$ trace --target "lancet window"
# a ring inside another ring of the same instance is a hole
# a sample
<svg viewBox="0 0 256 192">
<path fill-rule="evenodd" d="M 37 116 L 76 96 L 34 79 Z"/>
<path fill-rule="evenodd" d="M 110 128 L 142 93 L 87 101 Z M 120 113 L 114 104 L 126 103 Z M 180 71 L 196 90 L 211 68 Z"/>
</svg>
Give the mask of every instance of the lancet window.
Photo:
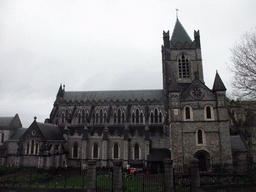
<svg viewBox="0 0 256 192">
<path fill-rule="evenodd" d="M 136 109 L 135 112 L 132 112 L 132 123 L 143 123 L 144 117 L 143 113 L 141 113 L 143 112 L 138 110 L 140 109 Z"/>
<path fill-rule="evenodd" d="M 162 112 L 160 111 L 156 108 L 152 111 L 151 110 L 150 117 L 150 122 L 153 123 L 162 123 Z"/>
<path fill-rule="evenodd" d="M 114 114 L 114 123 L 124 123 L 125 122 L 124 119 L 124 111 L 123 113 L 121 109 L 118 109 Z"/>
</svg>

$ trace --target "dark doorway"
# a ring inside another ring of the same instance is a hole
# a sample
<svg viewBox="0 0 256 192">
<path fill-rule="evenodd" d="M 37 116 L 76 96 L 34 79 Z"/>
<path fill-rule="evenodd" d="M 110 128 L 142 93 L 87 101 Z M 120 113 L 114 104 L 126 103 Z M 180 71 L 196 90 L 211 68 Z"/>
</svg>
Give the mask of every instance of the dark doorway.
<svg viewBox="0 0 256 192">
<path fill-rule="evenodd" d="M 204 151 L 199 151 L 193 156 L 199 160 L 199 170 L 202 171 L 207 171 L 207 166 L 208 168 L 210 163 L 209 161 L 210 157 L 208 156 L 210 156 L 208 152 Z"/>
<path fill-rule="evenodd" d="M 202 171 L 206 171 L 206 160 L 204 155 L 202 154 L 198 155 L 197 157 L 199 161 L 199 170 Z"/>
</svg>

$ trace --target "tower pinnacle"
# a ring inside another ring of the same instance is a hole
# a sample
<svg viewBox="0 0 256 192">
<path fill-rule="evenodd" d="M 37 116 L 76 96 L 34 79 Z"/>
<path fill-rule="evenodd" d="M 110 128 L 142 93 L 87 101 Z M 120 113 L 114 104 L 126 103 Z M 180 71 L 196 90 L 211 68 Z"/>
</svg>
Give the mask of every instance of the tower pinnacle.
<svg viewBox="0 0 256 192">
<path fill-rule="evenodd" d="M 179 9 L 176 9 L 176 18 L 178 21 L 178 13 Z"/>
</svg>

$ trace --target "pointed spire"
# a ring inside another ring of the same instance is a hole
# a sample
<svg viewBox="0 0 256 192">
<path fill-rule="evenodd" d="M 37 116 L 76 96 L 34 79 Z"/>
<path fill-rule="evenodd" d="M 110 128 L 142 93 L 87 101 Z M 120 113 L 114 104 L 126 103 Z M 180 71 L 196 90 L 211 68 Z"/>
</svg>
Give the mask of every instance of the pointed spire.
<svg viewBox="0 0 256 192">
<path fill-rule="evenodd" d="M 174 43 L 174 45 L 178 42 L 180 42 L 182 44 L 186 42 L 191 43 L 192 43 L 192 40 L 191 39 L 182 25 L 178 19 L 177 18 L 176 23 L 172 34 L 171 41 L 173 45 Z"/>
<path fill-rule="evenodd" d="M 63 97 L 64 93 L 64 89 L 62 89 L 62 84 L 61 84 L 58 91 L 57 95 L 57 99 L 59 97 Z"/>
<path fill-rule="evenodd" d="M 211 90 L 216 91 L 226 91 L 226 88 L 218 73 L 218 71 L 216 71 L 216 74 L 214 82 L 213 89 Z"/>
</svg>

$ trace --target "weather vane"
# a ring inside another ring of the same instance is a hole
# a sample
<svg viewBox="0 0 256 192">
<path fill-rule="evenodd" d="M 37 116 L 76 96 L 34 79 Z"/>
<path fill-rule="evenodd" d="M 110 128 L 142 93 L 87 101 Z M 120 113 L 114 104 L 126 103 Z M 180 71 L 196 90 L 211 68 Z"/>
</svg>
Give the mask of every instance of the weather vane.
<svg viewBox="0 0 256 192">
<path fill-rule="evenodd" d="M 179 9 L 176 9 L 176 17 L 178 20 L 178 13 Z"/>
</svg>

